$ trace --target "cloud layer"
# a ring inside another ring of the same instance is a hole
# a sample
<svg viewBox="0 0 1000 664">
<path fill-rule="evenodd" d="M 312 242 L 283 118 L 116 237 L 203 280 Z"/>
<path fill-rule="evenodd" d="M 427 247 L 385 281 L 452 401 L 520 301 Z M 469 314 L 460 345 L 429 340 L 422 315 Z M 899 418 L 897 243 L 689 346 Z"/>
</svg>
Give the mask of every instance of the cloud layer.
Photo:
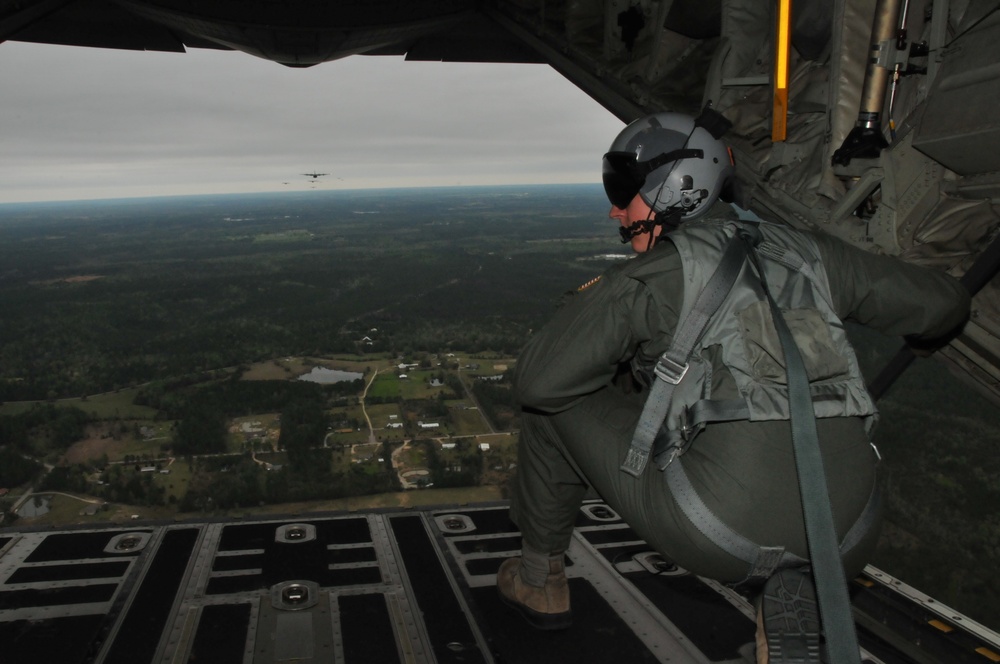
<svg viewBox="0 0 1000 664">
<path fill-rule="evenodd" d="M 0 45 L 0 88 L 4 91 L 0 114 L 0 202 L 291 190 L 524 183 L 597 182 L 600 178 L 600 158 L 622 123 L 546 65 L 497 65 L 405 62 L 401 58 L 356 56 L 306 69 L 291 69 L 240 53 L 192 49 L 186 54 L 117 51 L 6 42 Z M 331 174 L 315 183 L 300 174 L 312 171 Z"/>
</svg>

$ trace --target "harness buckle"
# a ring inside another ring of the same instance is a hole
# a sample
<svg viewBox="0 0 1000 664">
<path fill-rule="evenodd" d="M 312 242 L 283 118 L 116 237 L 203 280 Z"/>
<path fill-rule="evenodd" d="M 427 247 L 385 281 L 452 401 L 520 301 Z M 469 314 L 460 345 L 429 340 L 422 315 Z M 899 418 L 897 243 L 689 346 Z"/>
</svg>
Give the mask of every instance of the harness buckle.
<svg viewBox="0 0 1000 664">
<path fill-rule="evenodd" d="M 658 458 L 655 460 L 660 471 L 664 471 L 669 466 L 682 454 L 682 448 L 675 446 L 663 453 L 668 455 L 665 462 Z"/>
<path fill-rule="evenodd" d="M 662 355 L 657 362 L 653 369 L 656 376 L 668 383 L 676 385 L 684 378 L 689 368 L 689 363 L 680 364 Z"/>
<path fill-rule="evenodd" d="M 682 440 L 674 443 L 659 453 L 654 452 L 654 460 L 659 470 L 663 471 L 669 466 L 678 458 L 687 452 L 691 445 L 692 440 Z"/>
<path fill-rule="evenodd" d="M 682 439 L 686 444 L 690 444 L 697 432 L 691 421 L 691 410 L 689 406 L 685 406 L 680 414 L 678 414 L 678 430 Z"/>
</svg>

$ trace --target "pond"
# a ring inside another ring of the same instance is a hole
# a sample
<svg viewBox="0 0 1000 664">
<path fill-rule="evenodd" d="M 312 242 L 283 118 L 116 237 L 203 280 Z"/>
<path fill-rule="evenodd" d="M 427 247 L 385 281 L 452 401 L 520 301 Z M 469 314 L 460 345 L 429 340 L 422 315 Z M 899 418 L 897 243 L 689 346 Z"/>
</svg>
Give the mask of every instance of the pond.
<svg viewBox="0 0 1000 664">
<path fill-rule="evenodd" d="M 330 369 L 317 366 L 312 369 L 309 373 L 298 377 L 298 380 L 301 380 L 323 384 L 330 384 L 361 379 L 364 377 L 362 373 Z"/>
<path fill-rule="evenodd" d="M 35 517 L 43 515 L 50 511 L 50 504 L 51 496 L 45 495 L 33 495 L 17 510 L 18 517 Z"/>
</svg>

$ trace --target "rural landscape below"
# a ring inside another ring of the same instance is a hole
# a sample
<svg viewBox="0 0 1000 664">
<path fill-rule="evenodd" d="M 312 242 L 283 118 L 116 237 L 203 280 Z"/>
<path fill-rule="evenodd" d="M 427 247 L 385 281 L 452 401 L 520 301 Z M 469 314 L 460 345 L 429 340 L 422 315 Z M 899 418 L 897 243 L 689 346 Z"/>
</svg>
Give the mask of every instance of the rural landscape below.
<svg viewBox="0 0 1000 664">
<path fill-rule="evenodd" d="M 34 527 L 349 510 L 396 506 L 504 501 L 517 464 L 518 414 L 509 383 L 521 346 L 577 288 L 627 256 L 618 238 L 602 189 L 594 185 L 329 192 L 0 205 L 0 506 L 5 526 Z M 881 418 L 876 436 L 888 513 L 875 565 L 994 629 L 1000 627 L 1000 585 L 992 571 L 1000 564 L 1000 461 L 992 448 L 1000 436 L 1000 419 L 993 408 L 933 360 L 920 360 L 880 403 Z M 866 376 L 875 375 L 902 342 L 850 327 Z"/>
</svg>

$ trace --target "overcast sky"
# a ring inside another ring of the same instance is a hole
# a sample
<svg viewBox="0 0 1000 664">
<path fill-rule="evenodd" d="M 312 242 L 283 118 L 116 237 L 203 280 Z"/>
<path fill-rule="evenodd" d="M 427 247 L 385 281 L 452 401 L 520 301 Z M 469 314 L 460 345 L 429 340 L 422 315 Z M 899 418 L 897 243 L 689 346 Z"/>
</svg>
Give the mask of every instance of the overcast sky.
<svg viewBox="0 0 1000 664">
<path fill-rule="evenodd" d="M 546 65 L 490 65 L 408 62 L 396 57 L 355 56 L 305 69 L 293 69 L 237 52 L 191 49 L 185 54 L 121 51 L 6 42 L 0 45 L 0 203 L 215 193 L 453 185 L 600 182 L 600 157 L 623 124 Z M 301 173 L 330 173 L 314 184 Z"/>
</svg>

